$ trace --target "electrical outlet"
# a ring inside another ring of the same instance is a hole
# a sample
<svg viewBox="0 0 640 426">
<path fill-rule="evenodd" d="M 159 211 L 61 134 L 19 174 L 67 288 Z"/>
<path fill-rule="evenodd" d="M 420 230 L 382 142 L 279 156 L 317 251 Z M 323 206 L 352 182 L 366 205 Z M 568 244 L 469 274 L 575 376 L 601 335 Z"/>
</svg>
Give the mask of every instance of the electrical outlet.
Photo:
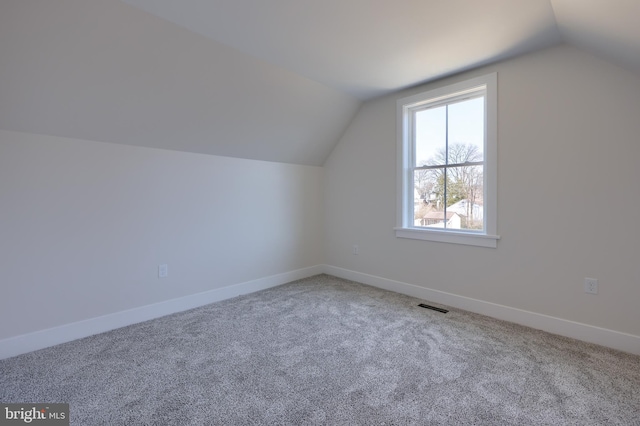
<svg viewBox="0 0 640 426">
<path fill-rule="evenodd" d="M 352 252 L 353 255 L 358 255 L 359 253 L 359 246 L 357 245 L 353 245 Z"/>
<path fill-rule="evenodd" d="M 168 265 L 166 264 L 160 264 L 158 268 L 158 274 L 159 278 L 164 278 L 168 277 Z"/>
<path fill-rule="evenodd" d="M 598 280 L 594 278 L 585 278 L 584 283 L 584 289 L 585 293 L 594 294 L 598 294 Z"/>
</svg>

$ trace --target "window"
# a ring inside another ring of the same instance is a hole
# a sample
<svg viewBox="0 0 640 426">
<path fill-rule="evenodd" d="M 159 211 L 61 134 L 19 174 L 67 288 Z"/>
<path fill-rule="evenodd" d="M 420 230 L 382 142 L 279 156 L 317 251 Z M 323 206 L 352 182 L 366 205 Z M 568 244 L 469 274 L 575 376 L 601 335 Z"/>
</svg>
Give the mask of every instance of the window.
<svg viewBox="0 0 640 426">
<path fill-rule="evenodd" d="M 498 239 L 496 218 L 497 214 L 497 73 L 487 75 L 398 100 L 397 104 L 398 136 L 398 206 L 396 233 L 397 237 L 464 244 L 496 248 Z"/>
</svg>

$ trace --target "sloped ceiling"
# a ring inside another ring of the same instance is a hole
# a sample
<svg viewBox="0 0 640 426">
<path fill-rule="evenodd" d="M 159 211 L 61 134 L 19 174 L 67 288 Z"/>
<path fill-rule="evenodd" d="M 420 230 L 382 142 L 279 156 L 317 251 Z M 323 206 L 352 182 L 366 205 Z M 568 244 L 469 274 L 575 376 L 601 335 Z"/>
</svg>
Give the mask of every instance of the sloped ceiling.
<svg viewBox="0 0 640 426">
<path fill-rule="evenodd" d="M 552 0 L 555 14 L 563 40 L 578 47 L 617 63 L 635 72 L 640 74 L 640 0 Z"/>
<path fill-rule="evenodd" d="M 515 1 L 511 0 L 313 0 L 219 0 L 213 1 L 191 0 L 124 0 L 128 3 L 217 41 L 359 98 L 366 99 L 422 81 L 511 55 L 559 42 L 553 10 L 548 0 Z"/>
<path fill-rule="evenodd" d="M 0 129 L 255 159 L 321 166 L 363 100 L 495 61 L 567 41 L 640 72 L 640 34 L 634 18 L 640 15 L 638 0 L 393 0 L 124 0 L 5 0 L 0 3 Z"/>
<path fill-rule="evenodd" d="M 336 90 L 240 52 L 116 0 L 8 0 L 0 4 L 0 129 L 237 157 L 313 165 L 321 165 L 358 107 L 358 100 Z"/>
</svg>

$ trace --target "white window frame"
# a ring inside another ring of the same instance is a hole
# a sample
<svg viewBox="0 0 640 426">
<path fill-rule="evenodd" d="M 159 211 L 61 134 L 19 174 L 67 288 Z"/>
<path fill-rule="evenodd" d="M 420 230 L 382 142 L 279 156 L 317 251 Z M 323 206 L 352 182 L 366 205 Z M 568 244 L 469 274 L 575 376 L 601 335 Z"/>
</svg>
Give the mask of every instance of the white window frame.
<svg viewBox="0 0 640 426">
<path fill-rule="evenodd" d="M 493 73 L 400 99 L 397 102 L 397 221 L 395 229 L 396 237 L 495 248 L 500 237 L 497 233 L 497 73 Z M 415 226 L 414 218 L 413 154 L 415 150 L 413 146 L 413 111 L 429 104 L 443 103 L 466 92 L 472 92 L 483 86 L 485 91 L 485 127 L 484 150 L 484 196 L 483 230 L 433 229 Z"/>
</svg>

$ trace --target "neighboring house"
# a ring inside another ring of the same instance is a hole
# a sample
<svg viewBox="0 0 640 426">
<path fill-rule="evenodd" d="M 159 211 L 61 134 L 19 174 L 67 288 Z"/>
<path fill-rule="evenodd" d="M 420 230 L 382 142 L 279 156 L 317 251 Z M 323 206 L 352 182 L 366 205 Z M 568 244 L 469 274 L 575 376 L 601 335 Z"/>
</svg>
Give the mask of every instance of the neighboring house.
<svg viewBox="0 0 640 426">
<path fill-rule="evenodd" d="M 458 213 L 461 217 L 468 217 L 472 216 L 474 220 L 479 221 L 483 220 L 483 204 L 471 203 L 466 199 L 463 199 L 458 202 L 447 207 L 447 212 L 454 212 Z"/>
<path fill-rule="evenodd" d="M 417 219 L 415 225 L 418 226 L 424 226 L 438 228 L 445 228 L 445 220 L 446 222 L 446 228 L 455 229 L 461 229 L 461 219 L 460 215 L 453 211 L 446 211 L 446 221 L 445 218 L 445 213 L 442 211 L 431 211 L 424 215 L 422 219 Z"/>
</svg>

